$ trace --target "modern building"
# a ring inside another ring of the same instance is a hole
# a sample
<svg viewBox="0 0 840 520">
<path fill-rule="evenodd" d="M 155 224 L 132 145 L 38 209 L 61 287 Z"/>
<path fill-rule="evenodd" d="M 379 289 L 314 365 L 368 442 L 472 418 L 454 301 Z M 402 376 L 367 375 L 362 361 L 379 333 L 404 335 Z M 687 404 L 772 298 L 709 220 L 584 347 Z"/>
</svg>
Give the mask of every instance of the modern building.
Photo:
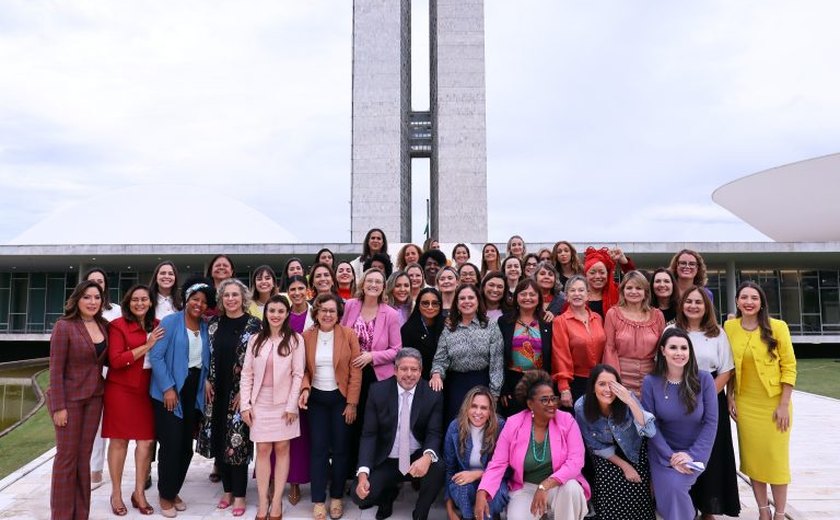
<svg viewBox="0 0 840 520">
<path fill-rule="evenodd" d="M 484 22 L 483 0 L 429 0 L 430 107 L 429 111 L 413 111 L 411 100 L 411 0 L 353 0 L 353 37 L 351 233 L 353 242 L 361 242 L 369 228 L 380 227 L 388 236 L 411 241 L 412 188 L 412 158 L 430 158 L 430 235 L 442 241 L 486 242 L 487 236 L 487 211 Z"/>
<path fill-rule="evenodd" d="M 148 281 L 155 265 L 165 259 L 175 261 L 183 278 L 191 273 L 203 273 L 211 256 L 221 252 L 229 254 L 236 264 L 237 276 L 245 280 L 253 268 L 265 263 L 273 266 L 279 272 L 286 260 L 295 255 L 309 265 L 320 247 L 329 247 L 340 258 L 352 259 L 362 250 L 358 244 L 338 244 L 119 245 L 0 245 L 0 341 L 46 341 L 53 324 L 61 315 L 64 302 L 78 281 L 79 273 L 93 266 L 103 267 L 109 274 L 112 300 L 119 301 L 123 291 L 135 283 Z M 734 311 L 734 291 L 737 284 L 746 279 L 756 280 L 767 292 L 772 316 L 785 320 L 789 325 L 796 344 L 840 344 L 840 242 L 684 243 L 653 242 L 649 243 L 618 243 L 643 270 L 667 265 L 675 251 L 685 248 L 700 251 L 708 266 L 708 286 L 714 295 L 714 302 L 721 318 Z M 552 244 L 528 244 L 532 251 Z M 591 244 L 575 244 L 580 252 Z"/>
</svg>

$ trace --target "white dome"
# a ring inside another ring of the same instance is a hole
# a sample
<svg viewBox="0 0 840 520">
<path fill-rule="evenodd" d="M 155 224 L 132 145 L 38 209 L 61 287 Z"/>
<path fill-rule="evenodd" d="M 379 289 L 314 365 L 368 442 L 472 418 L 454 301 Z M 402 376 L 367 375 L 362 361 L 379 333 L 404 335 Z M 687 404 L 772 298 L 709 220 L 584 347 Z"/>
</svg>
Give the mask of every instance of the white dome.
<svg viewBox="0 0 840 520">
<path fill-rule="evenodd" d="M 131 244 L 229 244 L 296 243 L 296 237 L 263 213 L 222 192 L 193 186 L 169 184 L 163 193 L 159 185 L 140 185 L 103 192 L 89 199 L 60 208 L 10 241 L 10 245 Z"/>
</svg>

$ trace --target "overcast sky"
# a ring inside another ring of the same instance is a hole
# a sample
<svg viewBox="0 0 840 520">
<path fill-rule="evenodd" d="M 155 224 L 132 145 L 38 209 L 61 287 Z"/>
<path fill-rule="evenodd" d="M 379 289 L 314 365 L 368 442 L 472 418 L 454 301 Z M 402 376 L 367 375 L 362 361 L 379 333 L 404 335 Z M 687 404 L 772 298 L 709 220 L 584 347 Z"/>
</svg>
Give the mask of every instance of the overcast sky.
<svg viewBox="0 0 840 520">
<path fill-rule="evenodd" d="M 55 211 L 105 200 L 106 219 L 141 219 L 144 200 L 112 200 L 108 192 L 144 185 L 153 192 L 184 191 L 183 210 L 153 206 L 153 212 L 171 212 L 173 220 L 198 219 L 201 225 L 247 226 L 223 201 L 229 196 L 264 213 L 303 242 L 349 241 L 352 4 L 351 0 L 138 2 L 5 0 L 0 7 L 0 243 L 8 242 Z M 578 2 L 488 0 L 485 7 L 487 88 L 489 235 L 498 242 L 517 232 L 530 241 L 731 241 L 768 239 L 712 202 L 711 192 L 728 181 L 772 167 L 837 151 L 840 124 L 840 71 L 836 66 L 840 37 L 836 28 L 840 7 L 835 1 Z M 220 197 L 190 196 L 189 185 L 206 187 Z M 64 221 L 70 226 L 96 226 L 95 222 Z M 743 204 L 761 204 L 761 194 Z"/>
</svg>

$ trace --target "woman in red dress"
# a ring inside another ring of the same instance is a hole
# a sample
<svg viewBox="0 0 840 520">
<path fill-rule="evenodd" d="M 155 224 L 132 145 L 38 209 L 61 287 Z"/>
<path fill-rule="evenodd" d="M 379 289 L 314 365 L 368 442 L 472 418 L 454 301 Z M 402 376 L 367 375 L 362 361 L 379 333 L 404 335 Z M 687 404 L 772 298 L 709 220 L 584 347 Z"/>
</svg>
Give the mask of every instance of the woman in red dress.
<svg viewBox="0 0 840 520">
<path fill-rule="evenodd" d="M 155 302 L 151 297 L 150 289 L 144 285 L 135 285 L 127 291 L 121 304 L 123 316 L 112 321 L 109 330 L 109 341 L 108 352 L 110 368 L 106 382 L 104 398 L 103 437 L 110 439 L 108 451 L 108 464 L 112 482 L 111 505 L 114 514 L 120 517 L 128 513 L 122 498 L 121 485 L 129 439 L 136 441 L 134 456 L 136 469 L 135 488 L 131 496 L 131 505 L 145 515 L 150 515 L 155 511 L 146 500 L 144 488 L 151 459 L 151 447 L 156 434 L 151 397 L 149 393 L 152 366 L 146 362 L 146 354 L 164 334 L 155 317 Z"/>
</svg>

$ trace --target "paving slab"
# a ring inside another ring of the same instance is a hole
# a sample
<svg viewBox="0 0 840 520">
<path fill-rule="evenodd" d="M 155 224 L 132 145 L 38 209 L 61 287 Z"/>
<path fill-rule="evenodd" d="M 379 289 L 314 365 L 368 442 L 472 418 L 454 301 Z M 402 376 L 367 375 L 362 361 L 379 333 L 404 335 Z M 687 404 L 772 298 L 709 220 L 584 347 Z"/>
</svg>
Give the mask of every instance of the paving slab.
<svg viewBox="0 0 840 520">
<path fill-rule="evenodd" d="M 794 520 L 840 519 L 840 415 L 840 400 L 794 391 L 794 411 L 791 449 L 793 481 L 789 489 L 788 517 Z M 0 482 L 0 519 L 45 520 L 50 518 L 49 503 L 50 478 L 54 450 L 50 450 Z M 231 519 L 231 510 L 220 511 L 215 507 L 222 493 L 221 485 L 212 483 L 207 479 L 213 462 L 195 454 L 181 495 L 188 505 L 188 510 L 177 515 L 179 520 Z M 115 518 L 109 506 L 110 482 L 106 467 L 104 484 L 92 492 L 91 520 L 111 520 Z M 293 520 L 310 519 L 312 510 L 308 486 L 302 486 L 302 498 L 299 504 L 292 506 L 284 499 L 284 519 Z M 415 495 L 410 485 L 404 485 L 395 504 L 393 520 L 410 519 Z M 739 489 L 743 509 L 740 518 L 758 518 L 758 513 L 748 482 L 739 478 Z M 123 485 L 123 499 L 129 507 L 129 499 L 134 483 L 133 445 L 129 446 Z M 374 520 L 376 508 L 361 511 L 346 498 L 344 518 L 348 520 Z M 256 515 L 256 482 L 251 478 L 248 489 L 249 505 L 242 519 L 250 519 Z M 446 519 L 442 500 L 438 500 L 430 515 L 432 519 Z M 161 518 L 144 516 L 130 508 L 126 519 Z M 153 487 L 147 494 L 151 504 L 157 508 L 157 494 Z M 734 443 L 737 451 L 737 438 L 733 424 Z M 722 520 L 730 517 L 718 517 Z"/>
</svg>

